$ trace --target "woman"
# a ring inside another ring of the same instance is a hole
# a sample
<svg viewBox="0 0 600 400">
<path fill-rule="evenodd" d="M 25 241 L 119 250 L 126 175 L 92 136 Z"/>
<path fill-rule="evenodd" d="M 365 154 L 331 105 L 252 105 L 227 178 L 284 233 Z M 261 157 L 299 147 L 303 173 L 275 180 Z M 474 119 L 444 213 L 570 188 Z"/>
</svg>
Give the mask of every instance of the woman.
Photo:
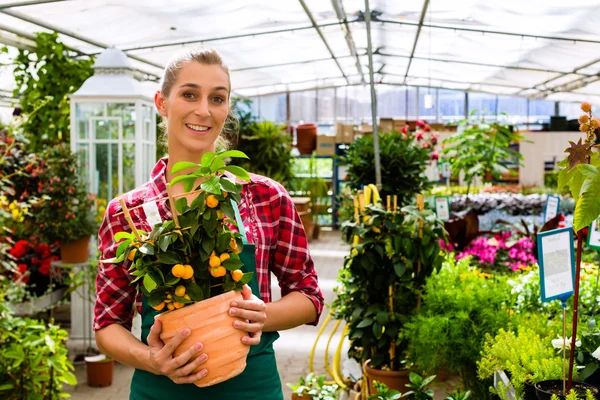
<svg viewBox="0 0 600 400">
<path fill-rule="evenodd" d="M 215 386 L 199 388 L 191 383 L 203 378 L 208 371 L 192 372 L 210 356 L 202 353 L 202 343 L 195 344 L 185 353 L 177 357 L 172 356 L 173 351 L 189 333 L 188 329 L 183 330 L 166 345 L 160 340 L 161 324 L 153 319 L 156 313 L 130 283 L 133 277 L 129 275 L 127 261 L 120 264 L 99 264 L 94 328 L 99 349 L 105 354 L 136 369 L 131 386 L 131 399 L 257 399 L 266 400 L 283 398 L 272 345 L 278 336 L 277 331 L 305 324 L 316 324 L 323 307 L 323 298 L 319 289 L 302 224 L 289 196 L 281 185 L 265 177 L 251 174 L 251 181 L 243 184 L 242 199 L 239 205 L 238 224 L 248 243 L 245 249 L 255 250 L 245 261 L 245 268 L 256 272 L 250 284 L 243 289 L 243 301 L 231 304 L 230 314 L 248 321 L 235 327 L 249 333 L 241 341 L 252 346 L 245 371 L 236 377 Z M 174 178 L 169 169 L 176 163 L 182 161 L 199 162 L 203 154 L 214 150 L 228 118 L 231 88 L 229 73 L 219 54 L 215 50 L 202 49 L 177 54 L 166 67 L 161 88 L 155 95 L 155 105 L 165 121 L 168 140 L 168 155 L 156 164 L 147 183 L 123 196 L 128 208 L 166 198 L 166 184 Z M 114 217 L 121 209 L 118 198 L 110 202 L 99 232 L 99 247 L 103 259 L 114 257 L 118 246 L 112 239 L 118 231 L 130 231 L 123 215 Z M 152 230 L 141 207 L 130 212 L 137 229 Z M 142 316 L 142 336 L 141 341 L 130 333 L 135 306 Z M 271 303 L 270 272 L 275 273 L 282 291 L 282 299 Z M 168 202 L 157 201 L 161 220 L 173 219 Z M 172 187 L 173 194 L 183 194 L 183 187 L 178 183 Z"/>
</svg>

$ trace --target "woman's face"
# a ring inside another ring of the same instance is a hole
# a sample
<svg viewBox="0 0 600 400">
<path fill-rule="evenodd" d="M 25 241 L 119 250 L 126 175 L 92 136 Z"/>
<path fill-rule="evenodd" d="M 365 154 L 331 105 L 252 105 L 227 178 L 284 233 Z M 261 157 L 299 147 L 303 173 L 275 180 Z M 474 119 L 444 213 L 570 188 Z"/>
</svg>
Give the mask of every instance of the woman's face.
<svg viewBox="0 0 600 400">
<path fill-rule="evenodd" d="M 192 61 L 179 70 L 178 77 L 167 97 L 159 91 L 155 96 L 155 104 L 160 114 L 168 119 L 167 126 L 169 151 L 180 151 L 190 153 L 202 153 L 214 150 L 214 144 L 222 130 L 229 111 L 229 79 L 227 74 L 219 65 L 207 65 Z"/>
</svg>

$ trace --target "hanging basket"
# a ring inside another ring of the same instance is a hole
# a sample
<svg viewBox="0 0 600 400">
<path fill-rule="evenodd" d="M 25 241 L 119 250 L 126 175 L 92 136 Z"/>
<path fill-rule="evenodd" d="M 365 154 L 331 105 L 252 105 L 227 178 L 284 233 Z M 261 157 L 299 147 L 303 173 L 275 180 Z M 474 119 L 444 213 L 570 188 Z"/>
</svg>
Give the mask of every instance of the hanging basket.
<svg viewBox="0 0 600 400">
<path fill-rule="evenodd" d="M 89 247 L 91 239 L 91 236 L 89 236 L 84 238 L 72 241 L 66 242 L 60 242 L 60 253 L 61 259 L 63 263 L 83 263 L 88 261 L 89 257 Z"/>
</svg>

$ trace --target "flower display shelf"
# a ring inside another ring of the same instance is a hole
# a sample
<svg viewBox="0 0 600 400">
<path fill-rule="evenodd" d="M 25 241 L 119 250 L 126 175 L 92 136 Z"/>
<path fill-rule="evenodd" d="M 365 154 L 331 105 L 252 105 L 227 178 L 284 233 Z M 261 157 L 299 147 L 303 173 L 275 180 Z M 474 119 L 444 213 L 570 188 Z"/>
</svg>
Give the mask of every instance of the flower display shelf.
<svg viewBox="0 0 600 400">
<path fill-rule="evenodd" d="M 9 308 L 12 310 L 15 315 L 20 316 L 30 316 L 49 308 L 57 303 L 64 298 L 64 295 L 66 288 L 61 288 L 50 292 L 24 303 L 18 304 L 9 304 Z"/>
</svg>

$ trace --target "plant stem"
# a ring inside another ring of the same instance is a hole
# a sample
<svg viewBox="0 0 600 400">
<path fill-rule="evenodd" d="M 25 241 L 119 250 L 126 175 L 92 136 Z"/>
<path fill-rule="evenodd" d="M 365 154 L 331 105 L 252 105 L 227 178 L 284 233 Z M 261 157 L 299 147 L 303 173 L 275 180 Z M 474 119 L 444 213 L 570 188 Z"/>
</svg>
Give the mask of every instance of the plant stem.
<svg viewBox="0 0 600 400">
<path fill-rule="evenodd" d="M 580 269 L 582 254 L 582 247 L 583 243 L 582 238 L 582 231 L 580 230 L 577 234 L 577 242 L 576 265 L 576 271 L 574 292 L 573 313 L 573 323 L 571 343 L 570 353 L 569 368 L 568 385 L 567 390 L 570 391 L 572 387 L 572 381 L 574 361 L 575 351 L 575 346 L 577 333 L 578 311 L 579 286 L 580 274 Z"/>
</svg>

